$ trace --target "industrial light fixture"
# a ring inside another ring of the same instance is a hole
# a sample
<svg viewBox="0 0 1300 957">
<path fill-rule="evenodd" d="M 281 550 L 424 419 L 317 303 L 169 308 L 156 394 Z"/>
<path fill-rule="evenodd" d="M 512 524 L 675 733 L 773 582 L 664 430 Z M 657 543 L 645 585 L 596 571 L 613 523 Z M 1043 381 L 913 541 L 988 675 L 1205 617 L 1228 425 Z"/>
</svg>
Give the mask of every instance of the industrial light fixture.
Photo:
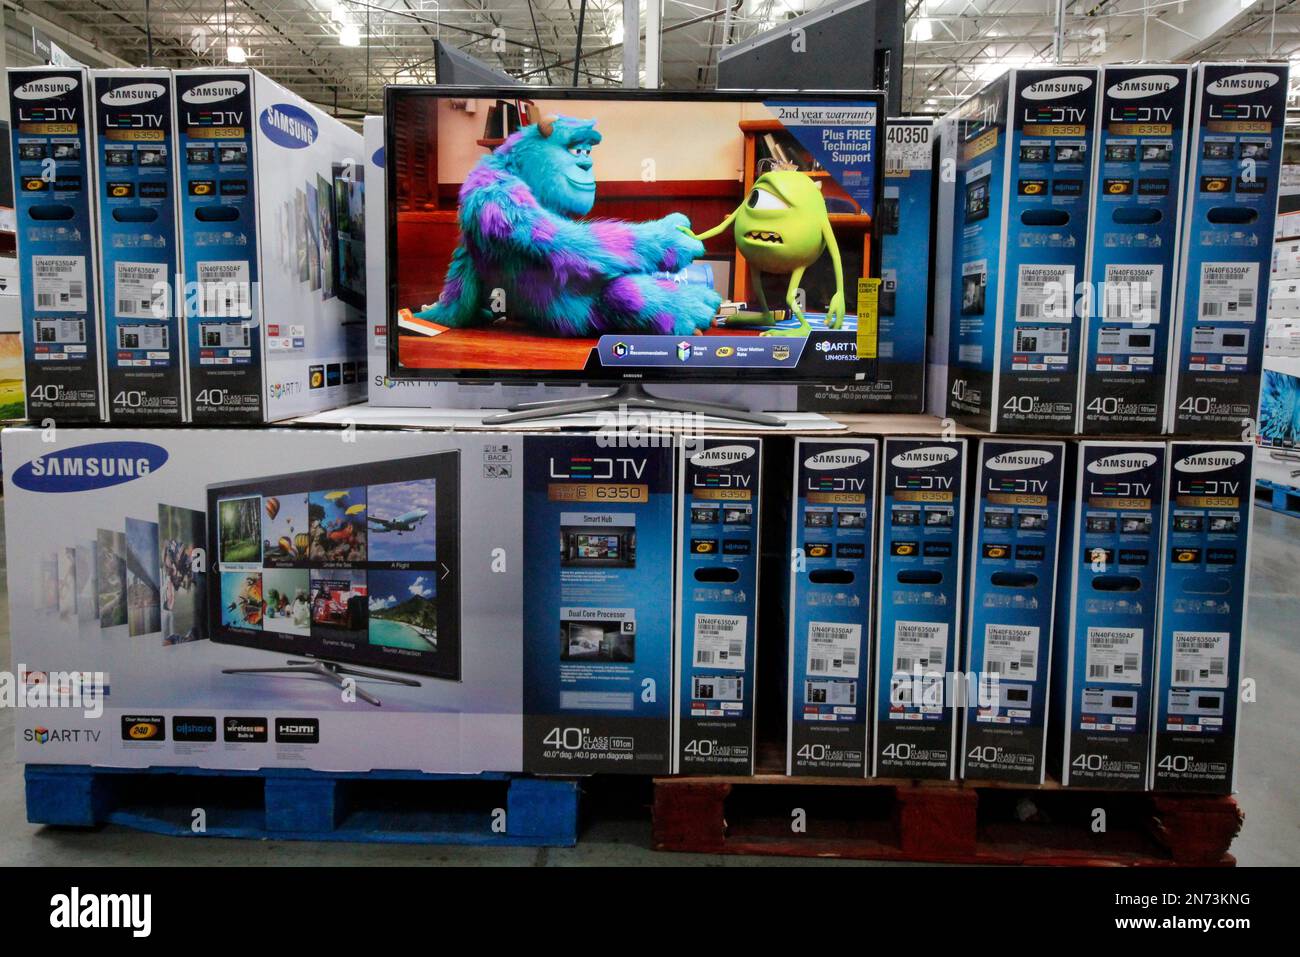
<svg viewBox="0 0 1300 957">
<path fill-rule="evenodd" d="M 359 28 L 356 24 L 350 23 L 345 23 L 341 28 L 339 38 L 341 45 L 348 47 L 357 47 L 361 45 L 361 37 Z"/>
<path fill-rule="evenodd" d="M 916 20 L 913 29 L 912 37 L 913 41 L 922 42 L 933 40 L 933 25 L 931 19 L 922 17 Z"/>
<path fill-rule="evenodd" d="M 247 60 L 247 54 L 243 47 L 237 44 L 228 44 L 226 54 L 228 62 L 232 64 L 244 64 Z"/>
</svg>

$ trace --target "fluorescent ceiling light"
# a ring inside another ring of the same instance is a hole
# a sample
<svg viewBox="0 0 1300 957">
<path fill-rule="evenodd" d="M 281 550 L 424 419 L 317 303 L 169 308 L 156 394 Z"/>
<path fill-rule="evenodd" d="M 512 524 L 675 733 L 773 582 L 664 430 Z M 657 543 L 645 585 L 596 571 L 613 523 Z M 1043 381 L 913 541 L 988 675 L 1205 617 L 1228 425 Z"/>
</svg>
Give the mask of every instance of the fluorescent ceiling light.
<svg viewBox="0 0 1300 957">
<path fill-rule="evenodd" d="M 913 29 L 912 37 L 913 41 L 922 42 L 933 40 L 933 25 L 930 19 L 922 17 L 916 20 Z"/>
<path fill-rule="evenodd" d="M 230 64 L 242 64 L 246 62 L 247 58 L 247 54 L 243 47 L 237 44 L 227 44 L 227 59 Z"/>
<path fill-rule="evenodd" d="M 361 45 L 361 37 L 359 27 L 351 23 L 347 23 L 342 26 L 339 37 L 341 45 L 349 47 L 357 47 Z"/>
</svg>

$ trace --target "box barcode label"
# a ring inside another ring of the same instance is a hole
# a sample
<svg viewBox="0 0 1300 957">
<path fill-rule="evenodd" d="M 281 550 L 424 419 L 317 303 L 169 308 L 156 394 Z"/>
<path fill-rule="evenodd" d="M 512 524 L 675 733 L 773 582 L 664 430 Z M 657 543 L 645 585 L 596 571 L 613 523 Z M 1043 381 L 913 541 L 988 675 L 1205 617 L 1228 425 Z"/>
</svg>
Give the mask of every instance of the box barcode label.
<svg viewBox="0 0 1300 957">
<path fill-rule="evenodd" d="M 167 265 L 158 263 L 117 262 L 114 270 L 116 311 L 119 318 L 136 319 L 163 319 L 169 315 L 168 302 L 169 297 Z"/>
<path fill-rule="evenodd" d="M 808 675 L 823 675 L 841 677 L 857 677 L 862 628 L 859 623 L 809 622 L 806 667 Z"/>
<path fill-rule="evenodd" d="M 1006 624 L 988 623 L 985 628 L 983 656 L 984 660 L 984 670 L 988 673 L 1024 681 L 1035 681 L 1037 677 L 1037 655 L 1040 633 L 1040 627 Z"/>
<path fill-rule="evenodd" d="M 1173 652 L 1172 669 L 1176 685 L 1207 688 L 1226 688 L 1228 684 L 1227 664 L 1230 645 L 1230 635 L 1226 632 L 1175 631 L 1172 636 Z"/>
<path fill-rule="evenodd" d="M 39 256 L 32 256 L 33 282 L 33 297 L 37 311 L 86 312 L 88 307 L 86 292 L 86 261 L 84 256 Z"/>
<path fill-rule="evenodd" d="M 1259 263 L 1203 263 L 1199 286 L 1199 317 L 1205 319 L 1250 322 L 1256 321 L 1256 291 L 1258 287 Z"/>
<path fill-rule="evenodd" d="M 1089 679 L 1125 684 L 1140 684 L 1142 679 L 1141 672 L 1141 661 L 1144 630 L 1140 628 L 1090 626 L 1087 630 L 1086 672 Z"/>
<path fill-rule="evenodd" d="M 708 614 L 696 614 L 694 624 L 694 652 L 692 658 L 694 665 L 723 668 L 730 670 L 743 670 L 745 666 L 746 638 L 748 620 L 747 616 Z"/>
<path fill-rule="evenodd" d="M 1160 321 L 1161 293 L 1164 267 L 1160 264 L 1141 265 L 1125 264 L 1107 264 L 1105 271 L 1101 316 L 1107 322 L 1129 322 L 1146 325 L 1156 324 Z"/>
<path fill-rule="evenodd" d="M 1073 315 L 1074 279 L 1074 267 L 1070 265 L 1038 265 L 1022 264 L 1019 268 L 1016 301 L 1016 321 L 1040 321 L 1070 323 Z"/>
</svg>

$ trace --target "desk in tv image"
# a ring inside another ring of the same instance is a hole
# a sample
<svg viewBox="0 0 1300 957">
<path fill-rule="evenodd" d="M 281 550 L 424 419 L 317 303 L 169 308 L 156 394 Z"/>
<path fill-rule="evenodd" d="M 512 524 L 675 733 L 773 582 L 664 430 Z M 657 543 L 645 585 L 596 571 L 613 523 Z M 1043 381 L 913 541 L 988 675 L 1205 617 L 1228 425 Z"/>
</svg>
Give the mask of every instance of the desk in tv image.
<svg viewBox="0 0 1300 957">
<path fill-rule="evenodd" d="M 216 557 L 217 600 L 209 602 L 212 639 L 292 655 L 459 680 L 461 675 L 459 569 L 459 451 L 451 451 L 403 459 L 285 474 L 212 486 L 208 488 L 209 552 Z"/>
</svg>

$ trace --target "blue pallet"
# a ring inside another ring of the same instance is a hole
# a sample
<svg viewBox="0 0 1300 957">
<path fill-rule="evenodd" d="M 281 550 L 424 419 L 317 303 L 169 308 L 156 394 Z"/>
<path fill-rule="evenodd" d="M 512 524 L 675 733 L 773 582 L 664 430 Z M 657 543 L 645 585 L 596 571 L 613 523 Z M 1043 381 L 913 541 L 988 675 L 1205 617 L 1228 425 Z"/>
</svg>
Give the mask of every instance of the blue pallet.
<svg viewBox="0 0 1300 957">
<path fill-rule="evenodd" d="M 1255 503 L 1271 510 L 1289 515 L 1300 519 L 1300 488 L 1284 485 L 1261 479 L 1256 484 Z"/>
<path fill-rule="evenodd" d="M 328 773 L 289 769 L 233 771 L 186 768 L 117 769 L 74 765 L 26 765 L 25 774 L 28 821 L 37 824 L 90 827 L 111 823 L 154 834 L 254 839 L 516 846 L 573 846 L 577 841 L 579 790 L 577 781 L 533 778 L 497 773 L 458 775 L 395 771 Z M 198 807 L 205 817 L 203 829 L 194 827 Z"/>
</svg>

